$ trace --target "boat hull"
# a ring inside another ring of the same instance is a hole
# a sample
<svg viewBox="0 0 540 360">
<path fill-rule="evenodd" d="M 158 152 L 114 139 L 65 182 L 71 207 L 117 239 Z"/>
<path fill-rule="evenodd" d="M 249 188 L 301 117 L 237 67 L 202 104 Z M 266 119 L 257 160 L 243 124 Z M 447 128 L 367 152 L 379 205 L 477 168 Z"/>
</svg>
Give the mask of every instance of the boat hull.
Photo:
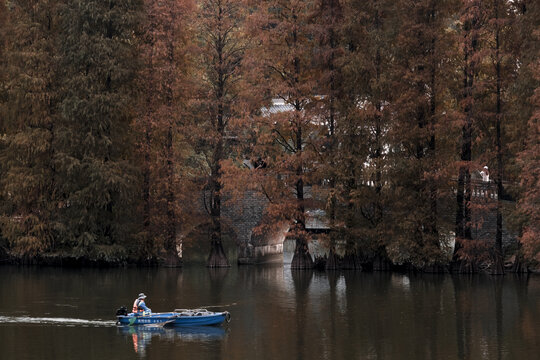
<svg viewBox="0 0 540 360">
<path fill-rule="evenodd" d="M 143 315 L 135 314 L 121 315 L 116 317 L 119 325 L 159 325 L 182 326 L 195 326 L 218 325 L 223 323 L 229 316 L 229 312 L 216 312 L 209 314 L 202 314 L 184 315 L 177 313 L 155 313 Z"/>
</svg>

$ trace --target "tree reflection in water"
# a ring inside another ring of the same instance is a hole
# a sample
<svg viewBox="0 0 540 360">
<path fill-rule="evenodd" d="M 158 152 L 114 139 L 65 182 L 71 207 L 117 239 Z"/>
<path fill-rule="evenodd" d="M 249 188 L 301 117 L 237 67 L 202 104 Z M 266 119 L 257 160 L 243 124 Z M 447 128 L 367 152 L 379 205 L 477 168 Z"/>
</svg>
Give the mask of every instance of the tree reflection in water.
<svg viewBox="0 0 540 360">
<path fill-rule="evenodd" d="M 306 336 L 307 308 L 309 304 L 309 300 L 308 291 L 312 280 L 313 274 L 313 270 L 296 270 L 292 269 L 291 272 L 295 290 L 296 303 L 297 307 L 296 309 L 297 341 L 297 348 L 298 354 L 297 359 L 307 358 L 303 352 L 306 350 L 309 342 L 305 340 Z"/>
</svg>

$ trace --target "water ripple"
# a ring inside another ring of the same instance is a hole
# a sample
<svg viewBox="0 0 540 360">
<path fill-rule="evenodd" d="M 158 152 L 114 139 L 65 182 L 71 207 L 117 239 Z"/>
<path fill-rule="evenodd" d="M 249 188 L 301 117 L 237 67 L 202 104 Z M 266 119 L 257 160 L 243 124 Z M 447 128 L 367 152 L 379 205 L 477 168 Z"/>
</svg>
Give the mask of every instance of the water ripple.
<svg viewBox="0 0 540 360">
<path fill-rule="evenodd" d="M 91 320 L 71 318 L 60 318 L 38 317 L 20 316 L 16 317 L 10 316 L 0 316 L 0 324 L 10 323 L 27 324 L 33 324 L 62 325 L 68 326 L 72 325 L 89 326 L 114 326 L 116 325 L 115 321 L 95 320 Z"/>
</svg>

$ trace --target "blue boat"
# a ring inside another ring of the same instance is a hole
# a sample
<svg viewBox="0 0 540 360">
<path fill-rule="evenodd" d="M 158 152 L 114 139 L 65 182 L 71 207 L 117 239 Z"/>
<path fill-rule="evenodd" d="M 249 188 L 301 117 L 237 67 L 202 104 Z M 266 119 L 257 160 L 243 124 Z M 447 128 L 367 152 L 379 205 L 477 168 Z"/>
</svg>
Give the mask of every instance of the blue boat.
<svg viewBox="0 0 540 360">
<path fill-rule="evenodd" d="M 157 313 L 137 313 L 121 314 L 117 311 L 117 324 L 122 325 L 135 325 L 158 326 L 195 326 L 218 325 L 226 321 L 230 322 L 230 315 L 228 311 L 220 312 L 214 312 L 203 309 L 175 309 L 175 312 Z"/>
</svg>

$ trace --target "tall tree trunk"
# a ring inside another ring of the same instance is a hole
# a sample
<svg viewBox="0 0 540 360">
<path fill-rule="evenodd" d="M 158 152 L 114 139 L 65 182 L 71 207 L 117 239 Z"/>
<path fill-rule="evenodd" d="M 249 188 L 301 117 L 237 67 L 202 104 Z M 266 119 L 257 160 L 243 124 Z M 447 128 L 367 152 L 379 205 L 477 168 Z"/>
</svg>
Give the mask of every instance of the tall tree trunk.
<svg viewBox="0 0 540 360">
<path fill-rule="evenodd" d="M 212 268 L 221 267 L 229 267 L 230 265 L 224 251 L 222 240 L 221 217 L 221 193 L 220 174 L 221 170 L 220 165 L 220 160 L 223 155 L 223 138 L 221 135 L 215 150 L 210 183 L 211 199 L 211 207 L 210 211 L 211 219 L 211 244 L 210 253 L 207 262 L 207 266 Z"/>
<path fill-rule="evenodd" d="M 429 209 L 427 220 L 426 229 L 431 246 L 435 249 L 440 249 L 438 225 L 438 190 L 437 181 L 435 177 L 427 179 Z M 433 93 L 430 102 L 430 137 L 428 145 L 428 149 L 431 161 L 429 170 L 434 174 L 436 171 L 436 150 L 435 119 L 436 100 L 435 85 L 435 68 L 432 68 L 431 83 Z M 435 266 L 440 268 L 440 263 Z"/>
<path fill-rule="evenodd" d="M 314 264 L 308 247 L 308 240 L 306 234 L 305 219 L 304 196 L 303 185 L 304 187 L 303 179 L 300 177 L 297 181 L 296 185 L 297 199 L 298 204 L 295 228 L 296 243 L 295 250 L 291 264 L 291 269 L 312 269 Z M 297 175 L 299 175 L 301 170 L 297 170 Z"/>
<path fill-rule="evenodd" d="M 471 177 L 469 167 L 471 159 L 471 119 L 470 108 L 467 112 L 467 119 L 462 131 L 462 148 L 461 157 L 462 165 L 460 165 L 457 190 L 456 237 L 456 244 L 454 250 L 453 260 L 454 264 L 458 266 L 456 270 L 461 273 L 474 272 L 473 264 L 469 261 L 462 260 L 460 251 L 465 251 L 464 246 L 465 242 L 472 242 L 471 223 Z"/>
<path fill-rule="evenodd" d="M 434 35 L 431 41 L 431 53 L 432 59 L 430 69 L 430 78 L 431 96 L 429 102 L 429 135 L 428 150 L 430 158 L 429 171 L 434 174 L 437 171 L 436 166 L 436 136 L 435 132 L 436 126 L 437 92 L 436 87 L 436 81 L 437 59 L 435 55 L 436 49 L 436 36 Z M 430 209 L 427 221 L 427 232 L 433 247 L 438 249 L 440 248 L 438 226 L 437 220 L 438 214 L 438 191 L 436 177 L 428 178 L 429 205 Z M 431 7 L 430 18 L 432 23 L 436 25 L 437 17 L 436 5 L 437 1 L 431 1 Z"/>
<path fill-rule="evenodd" d="M 476 272 L 476 264 L 474 260 L 463 261 L 462 252 L 469 250 L 464 244 L 468 244 L 472 241 L 471 222 L 471 200 L 472 190 L 470 168 L 472 157 L 472 133 L 473 111 L 473 88 L 475 75 L 476 71 L 473 58 L 477 47 L 477 35 L 476 33 L 479 20 L 477 14 L 473 13 L 472 20 L 466 20 L 464 26 L 464 62 L 463 95 L 465 122 L 462 128 L 461 149 L 461 162 L 459 170 L 457 193 L 456 198 L 457 202 L 456 225 L 456 245 L 454 249 L 452 270 L 462 273 Z M 469 3 L 470 7 L 465 10 L 466 12 L 475 11 Z"/>
<path fill-rule="evenodd" d="M 382 220 L 383 215 L 382 196 L 382 172 L 381 167 L 382 143 L 381 139 L 382 135 L 382 100 L 381 86 L 382 66 L 381 47 L 380 43 L 377 47 L 375 57 L 375 71 L 376 87 L 375 92 L 376 96 L 375 101 L 376 112 L 375 119 L 375 150 L 373 154 L 373 157 L 375 165 L 375 179 L 374 183 L 375 189 L 374 218 L 373 227 L 378 228 Z M 379 244 L 378 255 L 380 258 L 380 262 L 384 263 L 388 262 L 385 247 L 381 244 Z M 377 33 L 381 30 L 382 24 L 380 17 L 379 9 L 377 8 L 375 16 L 374 23 Z M 377 239 L 379 242 L 383 239 Z M 378 238 L 381 235 L 377 234 Z"/>
<path fill-rule="evenodd" d="M 351 177 L 346 185 L 347 187 L 347 210 L 345 222 L 345 253 L 341 265 L 342 269 L 355 270 L 362 270 L 361 262 L 356 250 L 356 243 L 353 236 L 354 220 L 355 213 L 354 208 L 355 208 L 354 203 L 351 198 L 351 194 L 356 190 L 356 186 L 354 165 L 353 164 Z"/>
<path fill-rule="evenodd" d="M 143 230 L 145 233 L 145 245 L 143 250 L 144 256 L 148 257 L 148 255 L 153 254 L 153 240 L 151 235 L 150 222 L 150 163 L 151 129 L 148 118 L 144 135 L 143 151 L 144 155 L 143 180 L 142 192 L 143 200 Z"/>
<path fill-rule="evenodd" d="M 296 175 L 298 179 L 296 182 L 297 212 L 295 228 L 296 243 L 295 250 L 291 264 L 291 269 L 312 269 L 314 265 L 308 246 L 308 240 L 306 234 L 305 217 L 304 194 L 303 168 L 301 156 L 302 156 L 302 137 L 301 114 L 300 101 L 296 100 L 295 118 L 297 126 L 295 133 L 296 139 L 295 150 L 299 160 L 296 170 Z M 299 60 L 295 59 L 295 63 Z"/>
<path fill-rule="evenodd" d="M 175 205 L 176 199 L 174 192 L 174 182 L 173 144 L 172 123 L 167 130 L 167 141 L 166 145 L 167 157 L 167 192 L 166 196 L 167 210 L 167 217 L 165 246 L 166 254 L 165 265 L 175 267 L 181 265 L 181 260 L 178 254 L 176 236 L 177 232 L 175 211 L 176 203 Z"/>
<path fill-rule="evenodd" d="M 494 251 L 494 262 L 491 274 L 496 275 L 504 275 L 504 261 L 502 245 L 502 199 L 503 193 L 502 172 L 503 164 L 501 130 L 502 105 L 501 92 L 501 70 L 500 47 L 500 28 L 497 22 L 495 35 L 496 47 L 496 118 L 496 148 L 497 170 L 496 175 L 497 195 L 496 218 L 496 235 Z M 495 9 L 495 20 L 499 21 L 499 1 L 497 1 Z"/>
<path fill-rule="evenodd" d="M 146 96 L 146 109 L 143 114 L 144 128 L 143 132 L 142 151 L 144 160 L 143 169 L 142 199 L 143 201 L 143 231 L 145 235 L 144 243 L 141 255 L 148 261 L 151 254 L 154 254 L 154 241 L 151 235 L 151 225 L 150 214 L 151 208 L 150 201 L 151 165 L 151 145 L 152 129 L 150 120 L 152 116 L 152 96 Z M 148 60 L 148 68 L 152 69 L 154 65 L 154 51 L 155 41 L 153 36 L 151 36 Z M 154 86 L 155 82 L 154 76 L 154 72 L 150 71 L 148 75 L 148 83 L 151 87 L 151 93 L 155 92 Z M 155 30 L 155 22 L 153 19 L 150 23 L 149 33 L 153 34 Z"/>
<path fill-rule="evenodd" d="M 330 0 L 326 5 L 327 11 L 329 11 L 330 22 L 327 26 L 328 28 L 327 32 L 330 55 L 326 64 L 326 69 L 330 74 L 329 82 L 328 107 L 328 124 L 329 128 L 328 139 L 328 152 L 330 156 L 328 160 L 331 165 L 336 155 L 336 141 L 335 137 L 336 125 L 336 91 L 338 87 L 336 82 L 335 65 L 336 52 L 338 45 L 338 41 L 334 21 L 338 19 L 338 5 L 335 0 Z M 339 233 L 336 227 L 336 212 L 337 208 L 336 189 L 336 173 L 330 165 L 329 186 L 330 200 L 329 207 L 330 235 L 329 253 L 325 267 L 329 270 L 334 270 L 340 268 L 340 259 L 336 252 L 336 238 Z"/>
<path fill-rule="evenodd" d="M 207 267 L 230 267 L 229 263 L 223 248 L 221 222 L 221 162 L 224 157 L 224 144 L 223 142 L 225 133 L 224 112 L 225 75 L 222 68 L 224 46 L 221 35 L 219 33 L 216 48 L 218 59 L 218 76 L 216 96 L 218 102 L 217 107 L 217 116 L 215 126 L 219 137 L 212 157 L 210 187 L 212 203 L 211 206 L 211 247 L 209 256 L 207 262 Z M 221 3 L 218 3 L 220 20 L 222 14 Z"/>
<path fill-rule="evenodd" d="M 165 248 L 166 254 L 165 265 L 174 267 L 181 266 L 181 261 L 177 247 L 177 230 L 176 207 L 175 184 L 174 161 L 173 133 L 174 121 L 169 113 L 168 125 L 166 137 L 166 163 L 167 191 L 166 195 L 167 213 Z M 167 81 L 165 105 L 170 112 L 173 106 L 173 91 L 174 73 L 170 70 Z M 167 60 L 169 63 L 169 69 L 174 69 L 174 43 L 169 39 L 167 46 L 168 55 Z"/>
<path fill-rule="evenodd" d="M 335 192 L 336 184 L 336 177 L 333 171 L 330 175 L 329 191 L 331 196 L 329 205 L 330 235 L 329 255 L 325 267 L 332 270 L 339 268 L 339 260 L 336 252 L 336 211 L 337 201 Z M 336 88 L 334 72 L 334 54 L 333 52 L 335 45 L 334 33 L 331 29 L 330 34 L 331 55 L 328 66 L 331 73 L 330 86 L 329 113 L 329 153 L 332 158 L 334 156 L 335 146 L 335 88 Z"/>
<path fill-rule="evenodd" d="M 296 55 L 293 60 L 293 67 L 294 71 L 293 80 L 295 94 L 296 98 L 294 102 L 294 119 L 296 128 L 294 132 L 295 133 L 296 141 L 294 145 L 295 149 L 295 155 L 298 160 L 296 171 L 297 180 L 296 183 L 296 191 L 297 211 L 295 228 L 296 242 L 295 251 L 291 263 L 291 269 L 312 269 L 314 265 L 313 260 L 309 252 L 305 221 L 304 191 L 303 168 L 303 161 L 302 157 L 303 153 L 302 113 L 304 110 L 298 97 L 299 94 L 300 60 Z M 293 48 L 297 47 L 298 35 L 296 29 L 293 32 Z M 296 25 L 297 15 L 293 13 L 293 20 Z"/>
</svg>

